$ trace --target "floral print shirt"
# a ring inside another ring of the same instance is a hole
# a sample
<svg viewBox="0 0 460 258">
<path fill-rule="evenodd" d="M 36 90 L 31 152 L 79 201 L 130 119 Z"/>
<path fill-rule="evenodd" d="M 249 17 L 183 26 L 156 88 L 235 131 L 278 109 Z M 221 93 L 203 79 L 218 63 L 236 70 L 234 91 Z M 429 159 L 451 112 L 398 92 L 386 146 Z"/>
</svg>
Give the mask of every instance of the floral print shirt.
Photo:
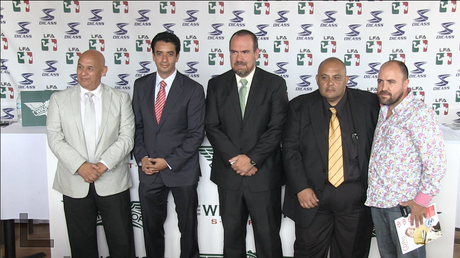
<svg viewBox="0 0 460 258">
<path fill-rule="evenodd" d="M 393 114 L 386 118 L 389 110 L 388 106 L 382 106 L 380 111 L 372 148 L 369 167 L 369 184 L 365 205 L 380 208 L 388 208 L 397 206 L 401 202 L 413 200 L 419 205 L 428 206 L 433 196 L 439 193 L 441 188 L 441 180 L 446 172 L 446 160 L 443 136 L 439 128 L 437 116 L 434 111 L 418 99 L 410 92 L 393 110 Z"/>
</svg>

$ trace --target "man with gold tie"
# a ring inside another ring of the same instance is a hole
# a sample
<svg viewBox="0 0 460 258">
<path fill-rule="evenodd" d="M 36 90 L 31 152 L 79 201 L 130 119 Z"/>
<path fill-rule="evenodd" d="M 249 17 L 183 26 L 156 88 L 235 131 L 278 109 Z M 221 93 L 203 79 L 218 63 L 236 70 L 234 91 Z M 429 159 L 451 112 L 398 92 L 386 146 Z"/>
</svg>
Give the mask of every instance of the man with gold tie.
<svg viewBox="0 0 460 258">
<path fill-rule="evenodd" d="M 352 258 L 367 257 L 369 253 L 372 228 L 370 210 L 363 205 L 366 198 L 368 164 L 374 130 L 376 125 L 379 108 L 377 96 L 369 92 L 347 88 L 348 77 L 344 63 L 339 59 L 332 57 L 323 61 L 319 66 L 316 78 L 319 89 L 311 93 L 299 96 L 290 101 L 287 119 L 284 128 L 282 141 L 283 149 L 283 161 L 287 178 L 285 200 L 283 209 L 285 214 L 295 221 L 296 240 L 294 246 L 294 257 L 326 257 L 330 248 L 330 258 L 347 257 Z"/>
</svg>

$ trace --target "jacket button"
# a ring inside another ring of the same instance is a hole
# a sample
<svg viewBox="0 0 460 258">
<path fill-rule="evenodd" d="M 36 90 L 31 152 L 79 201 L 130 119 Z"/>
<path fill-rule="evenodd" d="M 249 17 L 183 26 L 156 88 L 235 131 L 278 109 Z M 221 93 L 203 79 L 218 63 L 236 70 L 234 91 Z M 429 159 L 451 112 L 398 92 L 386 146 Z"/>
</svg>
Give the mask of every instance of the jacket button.
<svg viewBox="0 0 460 258">
<path fill-rule="evenodd" d="M 318 190 L 319 193 L 322 193 L 322 190 Z"/>
</svg>

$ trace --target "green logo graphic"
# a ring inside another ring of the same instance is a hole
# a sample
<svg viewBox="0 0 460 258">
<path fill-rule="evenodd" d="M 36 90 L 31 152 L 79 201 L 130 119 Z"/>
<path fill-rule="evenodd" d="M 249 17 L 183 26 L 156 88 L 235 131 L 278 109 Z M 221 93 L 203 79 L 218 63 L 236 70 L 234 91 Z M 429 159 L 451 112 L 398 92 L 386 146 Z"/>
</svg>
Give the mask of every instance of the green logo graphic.
<svg viewBox="0 0 460 258">
<path fill-rule="evenodd" d="M 408 12 L 408 2 L 393 2 L 392 5 L 392 14 L 400 14 L 400 11 L 402 11 L 402 13 L 407 14 Z"/>
<path fill-rule="evenodd" d="M 113 13 L 120 13 L 122 12 L 127 13 L 129 12 L 128 1 L 113 1 L 112 3 L 112 7 Z"/>
<path fill-rule="evenodd" d="M 377 53 L 381 53 L 382 49 L 382 41 L 367 41 L 366 44 L 366 53 L 372 53 L 376 52 Z"/>
<path fill-rule="evenodd" d="M 80 52 L 67 52 L 66 55 L 66 64 L 74 64 L 78 59 L 81 54 Z"/>
<path fill-rule="evenodd" d="M 448 12 L 449 5 L 451 5 L 451 12 L 456 12 L 457 2 L 458 1 L 453 0 L 449 1 L 443 0 L 441 1 L 440 2 L 440 6 L 439 11 L 440 13 L 444 13 Z"/>
<path fill-rule="evenodd" d="M 199 153 L 204 156 L 205 159 L 209 162 L 210 162 L 209 166 L 212 167 L 213 150 L 212 146 L 201 146 L 199 149 Z"/>
<path fill-rule="evenodd" d="M 297 7 L 298 5 L 298 14 L 306 14 L 308 10 L 309 15 L 310 14 L 313 14 L 314 2 L 298 2 Z"/>
<path fill-rule="evenodd" d="M 223 14 L 224 12 L 224 2 L 209 2 L 208 5 L 208 13 L 210 14 L 214 14 L 218 13 Z"/>
<path fill-rule="evenodd" d="M 329 51 L 329 50 L 333 53 L 337 52 L 336 51 L 336 41 L 321 41 L 321 53 L 328 53 Z"/>
<path fill-rule="evenodd" d="M 53 51 L 57 51 L 57 40 L 55 39 L 50 39 L 46 38 L 41 40 L 41 47 L 42 51 L 50 51 L 52 49 Z"/>
<path fill-rule="evenodd" d="M 169 13 L 174 14 L 175 12 L 175 2 L 160 2 L 160 13 L 163 14 L 167 14 L 169 9 Z"/>
<path fill-rule="evenodd" d="M 18 63 L 23 64 L 27 63 L 29 64 L 33 64 L 33 57 L 32 52 L 17 52 L 18 62 Z"/>
<path fill-rule="evenodd" d="M 456 93 L 456 101 L 455 99 L 456 102 L 460 102 L 460 90 L 457 90 Z"/>
<path fill-rule="evenodd" d="M 79 1 L 63 1 L 63 7 L 64 13 L 71 13 L 73 9 L 75 13 L 79 13 L 80 10 Z"/>
<path fill-rule="evenodd" d="M 427 50 L 428 45 L 428 41 L 426 40 L 413 40 L 412 43 L 412 52 L 426 52 Z"/>
<path fill-rule="evenodd" d="M 133 227 L 141 229 L 143 228 L 142 219 L 141 209 L 140 202 L 138 201 L 131 201 L 131 214 Z M 97 218 L 97 226 L 103 226 L 103 222 L 102 217 L 100 213 L 98 213 Z"/>
<path fill-rule="evenodd" d="M 452 53 L 450 52 L 441 52 L 436 54 L 436 65 L 445 65 L 443 64 L 451 65 L 452 63 Z"/>
</svg>

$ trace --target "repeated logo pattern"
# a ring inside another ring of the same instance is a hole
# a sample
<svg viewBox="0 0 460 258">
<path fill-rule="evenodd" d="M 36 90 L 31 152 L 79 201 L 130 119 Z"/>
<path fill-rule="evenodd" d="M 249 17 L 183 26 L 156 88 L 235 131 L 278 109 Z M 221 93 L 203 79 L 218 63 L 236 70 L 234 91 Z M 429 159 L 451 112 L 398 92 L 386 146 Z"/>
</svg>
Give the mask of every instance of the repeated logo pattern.
<svg viewBox="0 0 460 258">
<path fill-rule="evenodd" d="M 141 1 L 111 1 L 94 3 L 89 1 L 63 1 L 53 2 L 12 1 L 1 3 L 2 12 L 1 16 L 2 36 L 2 82 L 10 82 L 15 90 L 42 90 L 53 84 L 58 90 L 76 85 L 75 66 L 81 53 L 88 49 L 95 49 L 104 53 L 109 71 L 103 82 L 132 94 L 133 80 L 156 70 L 151 64 L 151 39 L 157 32 L 166 31 L 177 34 L 182 42 L 180 59 L 177 65 L 179 71 L 196 80 L 205 86 L 211 77 L 222 73 L 229 69 L 228 42 L 232 33 L 243 28 L 253 31 L 259 39 L 260 52 L 257 65 L 286 79 L 290 98 L 318 89 L 314 79 L 319 63 L 327 57 L 334 56 L 344 60 L 351 78 L 347 86 L 376 92 L 376 76 L 381 64 L 388 60 L 400 60 L 410 67 L 411 86 L 421 88 L 412 92 L 423 91 L 425 103 L 432 104 L 439 98 L 446 99 L 446 103 L 456 104 L 456 92 L 460 90 L 460 73 L 455 71 L 457 54 L 460 49 L 458 41 L 457 1 L 440 1 L 414 4 L 410 1 L 378 2 L 339 2 L 334 4 L 310 1 L 286 2 L 252 2 L 236 3 L 220 1 L 189 2 L 185 1 L 160 1 L 148 6 Z M 440 121 L 448 117 L 440 114 Z"/>
</svg>

